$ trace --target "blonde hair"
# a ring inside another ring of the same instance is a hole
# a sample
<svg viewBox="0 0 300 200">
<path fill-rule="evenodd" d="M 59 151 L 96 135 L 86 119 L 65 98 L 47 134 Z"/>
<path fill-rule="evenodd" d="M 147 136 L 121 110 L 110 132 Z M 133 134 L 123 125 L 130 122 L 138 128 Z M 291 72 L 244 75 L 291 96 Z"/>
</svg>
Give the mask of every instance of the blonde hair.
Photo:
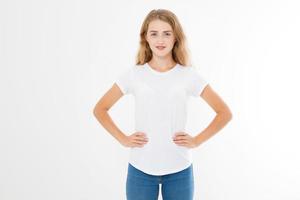
<svg viewBox="0 0 300 200">
<path fill-rule="evenodd" d="M 172 51 L 172 57 L 176 63 L 178 63 L 184 66 L 189 66 L 191 65 L 189 57 L 188 50 L 186 44 L 186 37 L 180 24 L 178 19 L 175 14 L 168 10 L 164 9 L 155 9 L 150 11 L 144 20 L 140 32 L 140 40 L 138 52 L 136 58 L 136 65 L 142 65 L 151 60 L 152 56 L 152 52 L 146 40 L 146 36 L 148 29 L 148 27 L 151 21 L 158 19 L 168 23 L 172 27 L 174 34 L 176 43 L 175 41 Z"/>
</svg>

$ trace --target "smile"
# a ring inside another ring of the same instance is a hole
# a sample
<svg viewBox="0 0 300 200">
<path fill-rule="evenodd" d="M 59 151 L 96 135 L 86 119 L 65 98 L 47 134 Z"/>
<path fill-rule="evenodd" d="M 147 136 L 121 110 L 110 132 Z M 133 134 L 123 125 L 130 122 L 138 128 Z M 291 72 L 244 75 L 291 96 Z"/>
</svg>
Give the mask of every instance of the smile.
<svg viewBox="0 0 300 200">
<path fill-rule="evenodd" d="M 164 46 L 156 46 L 157 49 L 162 50 L 166 47 Z"/>
</svg>

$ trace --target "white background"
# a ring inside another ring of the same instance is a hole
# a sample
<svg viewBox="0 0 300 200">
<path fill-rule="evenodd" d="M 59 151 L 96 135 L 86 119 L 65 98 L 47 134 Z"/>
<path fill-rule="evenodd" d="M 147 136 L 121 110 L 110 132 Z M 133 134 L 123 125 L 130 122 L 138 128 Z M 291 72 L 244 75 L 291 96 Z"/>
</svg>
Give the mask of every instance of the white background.
<svg viewBox="0 0 300 200">
<path fill-rule="evenodd" d="M 125 199 L 125 189 L 128 149 L 120 145 L 99 123 L 93 115 L 93 108 L 102 95 L 110 88 L 118 75 L 128 67 L 133 65 L 138 47 L 140 26 L 150 9 L 167 8 L 176 14 L 185 31 L 193 63 L 232 110 L 233 118 L 227 126 L 206 142 L 194 150 L 195 199 L 212 200 L 299 200 L 300 172 L 299 87 L 300 23 L 299 5 L 298 1 L 259 0 L 243 1 L 237 0 L 219 1 L 215 0 L 199 1 L 112 1 L 70 1 L 65 0 L 41 1 L 1 0 L 0 5 L 0 89 L 1 93 L 0 108 L 0 200 L 7 200 L 55 200 L 94 200 L 98 199 L 117 200 Z M 191 134 L 197 134 L 209 124 L 216 113 L 200 98 L 192 98 L 189 102 L 188 129 Z M 133 130 L 133 116 L 134 97 L 127 95 L 122 98 L 109 112 L 114 121 L 124 133 L 131 134 Z"/>
</svg>

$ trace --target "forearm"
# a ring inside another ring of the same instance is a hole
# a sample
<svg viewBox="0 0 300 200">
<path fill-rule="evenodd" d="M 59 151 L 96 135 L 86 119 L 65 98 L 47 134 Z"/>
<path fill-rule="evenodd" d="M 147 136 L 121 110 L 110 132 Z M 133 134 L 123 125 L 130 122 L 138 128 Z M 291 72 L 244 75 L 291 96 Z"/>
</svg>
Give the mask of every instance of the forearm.
<svg viewBox="0 0 300 200">
<path fill-rule="evenodd" d="M 231 114 L 225 113 L 226 112 L 222 113 L 218 113 L 209 125 L 201 132 L 197 135 L 195 137 L 197 144 L 199 145 L 204 142 L 206 141 L 214 135 L 219 131 L 230 121 L 232 117 Z"/>
<path fill-rule="evenodd" d="M 126 136 L 116 125 L 113 121 L 109 114 L 107 110 L 103 110 L 99 111 L 94 111 L 94 115 L 96 118 L 100 123 L 115 139 L 121 143 Z"/>
</svg>

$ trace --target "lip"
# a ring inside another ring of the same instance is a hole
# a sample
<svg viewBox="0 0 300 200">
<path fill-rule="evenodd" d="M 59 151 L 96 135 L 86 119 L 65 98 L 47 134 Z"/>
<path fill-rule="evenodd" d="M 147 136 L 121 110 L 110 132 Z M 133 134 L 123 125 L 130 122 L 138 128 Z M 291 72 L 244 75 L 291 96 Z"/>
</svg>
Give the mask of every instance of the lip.
<svg viewBox="0 0 300 200">
<path fill-rule="evenodd" d="M 165 46 L 157 46 L 155 47 L 159 50 L 163 50 L 167 47 Z"/>
</svg>

